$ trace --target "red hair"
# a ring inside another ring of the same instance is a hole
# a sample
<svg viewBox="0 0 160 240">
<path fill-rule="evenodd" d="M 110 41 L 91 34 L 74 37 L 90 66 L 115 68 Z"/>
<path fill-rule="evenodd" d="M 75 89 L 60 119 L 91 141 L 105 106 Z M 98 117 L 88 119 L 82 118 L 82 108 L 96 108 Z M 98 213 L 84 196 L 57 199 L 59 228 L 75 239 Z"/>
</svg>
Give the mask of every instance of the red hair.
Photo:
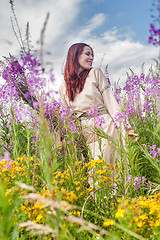
<svg viewBox="0 0 160 240">
<path fill-rule="evenodd" d="M 92 48 L 88 45 L 84 43 L 76 43 L 71 46 L 68 51 L 67 58 L 64 71 L 64 78 L 66 85 L 66 93 L 70 101 L 73 101 L 78 90 L 79 93 L 83 90 L 86 79 L 87 76 L 90 70 L 85 70 L 79 74 L 78 73 L 79 64 L 78 59 L 82 52 L 84 47 L 87 46 L 91 48 L 92 52 L 93 52 Z"/>
</svg>

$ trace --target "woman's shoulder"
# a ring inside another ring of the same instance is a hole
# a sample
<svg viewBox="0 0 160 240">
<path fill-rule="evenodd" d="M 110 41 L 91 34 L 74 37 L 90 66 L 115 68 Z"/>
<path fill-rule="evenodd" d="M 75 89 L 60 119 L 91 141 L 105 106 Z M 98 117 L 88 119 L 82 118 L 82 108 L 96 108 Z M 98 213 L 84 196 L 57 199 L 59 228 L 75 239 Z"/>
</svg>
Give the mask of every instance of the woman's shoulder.
<svg viewBox="0 0 160 240">
<path fill-rule="evenodd" d="M 102 70 L 98 67 L 94 67 L 90 70 L 89 75 L 92 76 L 93 76 L 97 79 L 105 76 L 104 75 L 104 74 Z"/>
<path fill-rule="evenodd" d="M 102 74 L 102 70 L 98 67 L 92 67 L 90 71 L 90 73 L 97 73 L 101 72 Z"/>
</svg>

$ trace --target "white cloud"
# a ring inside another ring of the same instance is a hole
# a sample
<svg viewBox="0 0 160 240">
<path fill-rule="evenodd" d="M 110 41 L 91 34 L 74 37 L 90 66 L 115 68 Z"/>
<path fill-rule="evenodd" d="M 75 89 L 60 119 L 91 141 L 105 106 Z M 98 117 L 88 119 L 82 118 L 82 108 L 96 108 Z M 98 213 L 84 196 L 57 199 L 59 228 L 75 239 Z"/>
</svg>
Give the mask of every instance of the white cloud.
<svg viewBox="0 0 160 240">
<path fill-rule="evenodd" d="M 41 48 L 34 43 L 40 38 L 40 34 L 47 12 L 51 13 L 50 14 L 49 22 L 48 22 L 45 34 L 45 44 L 44 49 L 47 51 L 52 53 L 52 55 L 46 55 L 45 60 L 48 61 L 52 61 L 53 59 L 54 66 L 58 68 L 58 74 L 60 74 L 60 69 L 63 62 L 63 58 L 65 50 L 65 43 L 68 36 L 73 30 L 76 19 L 81 9 L 80 5 L 83 0 L 72 0 L 68 1 L 64 0 L 47 0 L 45 1 L 41 0 L 37 1 L 29 0 L 16 0 L 14 6 L 16 14 L 23 38 L 25 36 L 26 24 L 29 21 L 30 31 L 30 37 L 32 45 L 36 48 Z M 12 14 L 11 8 L 9 2 L 5 0 L 1 0 L 1 7 L 0 12 L 1 18 L 0 25 L 0 29 L 4 29 L 1 32 L 1 38 L 0 42 L 1 56 L 8 56 L 9 52 L 14 55 L 18 55 L 20 49 L 17 41 L 13 32 L 11 25 L 10 18 Z"/>
<path fill-rule="evenodd" d="M 29 0 L 20 1 L 22 0 L 16 0 L 14 6 L 15 4 L 15 10 L 22 34 L 24 37 L 25 33 L 26 23 L 29 22 L 30 26 L 31 39 L 33 43 L 39 39 L 41 30 L 46 16 L 46 13 L 49 12 L 50 16 L 46 31 L 46 41 L 47 45 L 59 42 L 59 41 L 64 35 L 67 31 L 69 32 L 72 27 L 77 16 L 80 10 L 80 5 L 83 0 L 72 0 L 68 1 L 64 0 L 49 0 L 45 1 L 41 0 L 37 1 Z M 0 47 L 4 53 L 8 51 L 7 46 L 8 45 L 9 49 L 12 49 L 7 42 L 11 41 L 14 46 L 13 51 L 16 47 L 16 42 L 15 37 L 13 33 L 10 20 L 10 16 L 12 16 L 10 5 L 6 0 L 2 0 L 1 6 L 3 6 L 0 11 L 1 16 L 0 29 L 3 29 L 2 34 L 3 41 L 0 42 Z M 6 45 L 4 42 L 6 41 Z M 17 47 L 18 49 L 18 44 Z"/>
<path fill-rule="evenodd" d="M 96 47 L 95 47 L 97 58 L 95 62 L 96 65 L 101 62 L 102 56 L 103 56 L 103 61 L 102 66 L 103 70 L 108 63 L 108 66 L 109 74 L 112 84 L 120 78 L 120 84 L 123 85 L 126 80 L 127 75 L 126 72 L 130 72 L 129 69 L 133 70 L 135 74 L 141 74 L 142 64 L 144 64 L 144 67 L 145 73 L 149 71 L 150 66 L 154 63 L 152 59 L 153 57 L 157 58 L 157 50 L 155 47 L 151 46 L 147 46 L 143 45 L 138 42 L 134 42 L 130 40 L 118 40 L 112 44 L 113 43 L 104 44 L 104 42 L 99 39 L 95 46 L 99 46 L 97 51 Z M 102 55 L 102 51 L 103 53 L 104 55 Z"/>
<path fill-rule="evenodd" d="M 94 30 L 103 24 L 105 20 L 106 16 L 104 14 L 100 13 L 95 15 L 89 20 L 89 22 L 85 25 L 87 26 L 84 26 L 81 28 L 79 33 L 78 36 L 79 37 L 81 38 L 81 36 L 86 38 L 90 36 L 93 30 Z"/>
</svg>

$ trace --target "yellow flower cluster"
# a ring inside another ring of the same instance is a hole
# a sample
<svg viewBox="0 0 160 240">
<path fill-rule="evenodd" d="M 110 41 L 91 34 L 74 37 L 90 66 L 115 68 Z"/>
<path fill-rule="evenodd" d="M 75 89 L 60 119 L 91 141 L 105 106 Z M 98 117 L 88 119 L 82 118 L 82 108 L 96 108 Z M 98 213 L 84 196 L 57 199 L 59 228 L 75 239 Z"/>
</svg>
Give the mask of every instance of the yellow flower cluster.
<svg viewBox="0 0 160 240">
<path fill-rule="evenodd" d="M 84 167 L 88 170 L 90 177 L 94 180 L 95 184 L 95 188 L 96 188 L 100 187 L 104 185 L 106 186 L 106 183 L 108 183 L 108 186 L 112 187 L 113 185 L 113 165 L 109 163 L 106 163 L 106 161 L 101 159 L 97 159 L 99 160 L 93 160 L 85 164 L 84 163 Z M 119 169 L 120 167 L 120 165 L 119 164 L 115 164 L 115 168 Z M 117 182 L 117 180 L 115 176 L 114 182 Z"/>
<path fill-rule="evenodd" d="M 39 162 L 38 164 L 32 156 L 29 160 L 26 156 L 27 155 L 23 155 L 25 156 L 19 157 L 15 160 L 11 160 L 9 161 L 5 159 L 2 159 L 0 162 L 0 182 L 3 181 L 5 182 L 10 189 L 14 184 L 15 186 L 15 181 L 19 181 L 24 182 L 28 184 L 32 183 L 32 177 L 34 173 L 34 187 L 37 186 L 38 182 L 38 175 L 36 175 L 36 172 L 39 168 Z M 27 175 L 27 170 L 29 174 L 29 178 Z M 34 170 L 35 169 L 37 170 Z"/>
<path fill-rule="evenodd" d="M 71 215 L 80 216 L 81 214 L 82 213 L 78 210 L 75 210 L 70 212 Z"/>
<path fill-rule="evenodd" d="M 40 203 L 34 202 L 29 202 L 27 199 L 25 202 L 21 204 L 19 209 L 26 215 L 28 216 L 28 220 L 29 219 L 36 223 L 45 223 L 46 219 L 45 215 L 47 210 L 48 209 L 44 206 L 45 205 Z M 41 192 L 36 192 L 44 197 L 48 199 L 52 198 L 53 196 L 54 195 L 50 193 L 49 190 L 46 190 L 45 187 L 43 187 Z"/>
<path fill-rule="evenodd" d="M 155 193 L 155 194 L 148 197 L 140 196 L 139 198 L 127 200 L 122 199 L 119 204 L 118 207 L 117 211 L 115 215 L 116 218 L 123 218 L 123 224 L 126 220 L 126 225 L 131 226 L 135 226 L 137 230 L 137 232 L 145 231 L 146 233 L 154 231 L 155 228 L 160 228 L 160 191 L 159 193 Z"/>
<path fill-rule="evenodd" d="M 8 186 L 12 184 L 15 180 L 19 180 L 22 177 L 26 176 L 27 172 L 26 174 L 26 166 L 23 164 L 19 165 L 21 164 L 17 161 L 9 160 L 11 161 L 9 161 L 5 159 L 4 158 L 1 162 L 0 160 L 0 179 L 5 180 L 5 182 Z"/>
<path fill-rule="evenodd" d="M 62 195 L 62 199 L 71 203 L 74 203 L 75 204 L 78 198 L 78 196 L 75 191 L 70 191 L 65 189 L 63 186 L 61 189 L 59 185 L 59 187 L 57 186 L 54 190 L 54 196 L 57 197 L 57 196 L 61 191 Z"/>
<path fill-rule="evenodd" d="M 72 203 L 77 201 L 78 198 L 74 191 L 69 191 L 71 192 L 67 192 L 67 195 L 66 200 L 68 200 Z"/>
<path fill-rule="evenodd" d="M 101 165 L 105 165 L 104 162 L 104 160 L 100 159 L 96 160 L 93 160 L 87 163 L 85 163 L 85 167 L 87 167 L 89 169 L 95 168 L 97 166 Z"/>
<path fill-rule="evenodd" d="M 2 159 L 0 162 L 0 183 L 4 181 L 8 188 L 6 190 L 6 196 L 12 193 L 11 197 L 20 192 L 21 196 L 26 194 L 25 190 L 23 191 L 19 186 L 18 188 L 15 184 L 16 180 L 18 182 L 22 182 L 26 184 L 31 185 L 33 184 L 33 173 L 34 175 L 34 187 L 38 186 L 39 178 L 36 172 L 39 170 L 39 165 L 32 156 L 28 159 L 25 154 L 24 156 L 20 157 L 19 157 L 15 160 L 10 160 Z M 23 204 L 22 203 L 18 209 L 17 207 L 17 212 L 22 214 L 33 220 L 35 222 L 42 223 L 44 220 L 44 210 L 43 210 L 41 205 L 39 204 L 32 204 L 27 201 L 26 200 Z M 48 191 L 43 189 L 42 192 L 44 197 L 45 196 L 49 196 L 49 192 Z M 43 186 L 41 183 L 41 188 L 43 188 Z M 12 201 L 12 197 L 11 199 L 8 201 Z M 17 217 L 19 216 L 18 214 Z"/>
<path fill-rule="evenodd" d="M 115 221 L 111 219 L 106 220 L 108 221 L 103 222 L 103 226 L 106 227 L 107 227 L 114 224 Z"/>
<path fill-rule="evenodd" d="M 19 209 L 26 215 L 27 215 L 29 219 L 33 219 L 31 220 L 36 223 L 40 223 L 44 222 L 45 218 L 44 220 L 44 213 L 43 206 L 42 204 L 38 204 L 36 203 L 32 205 L 32 204 L 27 201 L 29 200 L 27 200 L 22 204 L 21 204 Z"/>
<path fill-rule="evenodd" d="M 125 210 L 120 207 L 118 207 L 118 209 L 115 215 L 116 218 L 120 218 L 118 217 L 123 218 L 124 216 Z"/>
<path fill-rule="evenodd" d="M 113 186 L 113 167 L 113 166 L 105 161 L 101 159 L 97 159 L 89 162 L 84 163 L 81 161 L 76 161 L 74 167 L 69 165 L 68 164 L 68 168 L 63 171 L 57 171 L 53 173 L 53 180 L 52 184 L 56 186 L 54 194 L 55 194 L 56 196 L 57 192 L 61 192 L 63 196 L 63 199 L 68 201 L 71 203 L 77 204 L 77 201 L 83 199 L 83 201 L 87 198 L 89 193 L 99 188 L 106 186 L 111 187 Z M 93 183 L 92 186 L 89 184 L 90 178 Z M 120 166 L 117 164 L 115 167 L 119 170 Z M 114 181 L 117 181 L 116 178 Z"/>
</svg>

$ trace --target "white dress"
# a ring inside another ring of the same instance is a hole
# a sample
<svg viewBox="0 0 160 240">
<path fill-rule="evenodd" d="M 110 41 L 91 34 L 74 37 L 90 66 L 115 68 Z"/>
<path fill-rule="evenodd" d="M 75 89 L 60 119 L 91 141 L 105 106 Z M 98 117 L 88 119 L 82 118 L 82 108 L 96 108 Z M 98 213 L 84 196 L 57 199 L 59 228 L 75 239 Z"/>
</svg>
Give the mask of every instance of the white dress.
<svg viewBox="0 0 160 240">
<path fill-rule="evenodd" d="M 77 113 L 77 117 L 81 116 L 84 113 L 89 111 L 92 107 L 105 108 L 108 112 L 99 117 L 104 117 L 104 123 L 101 124 L 101 129 L 116 141 L 119 137 L 119 130 L 121 126 L 115 127 L 115 115 L 120 111 L 120 107 L 117 102 L 115 98 L 108 82 L 101 69 L 97 68 L 92 68 L 87 76 L 84 88 L 81 93 L 77 93 L 73 102 L 68 99 L 66 92 L 65 82 L 62 83 L 59 91 L 62 103 L 65 107 L 69 106 L 73 112 Z M 115 150 L 115 146 L 109 144 L 107 139 L 102 138 L 102 146 L 100 151 L 99 147 L 98 138 L 93 129 L 95 126 L 94 116 L 93 118 L 86 118 L 81 121 L 84 128 L 84 137 L 90 148 L 93 159 L 99 159 L 99 156 L 103 156 L 103 159 L 112 164 L 113 164 L 113 155 L 117 155 Z M 125 130 L 123 131 L 123 137 L 125 133 L 126 134 Z"/>
</svg>

